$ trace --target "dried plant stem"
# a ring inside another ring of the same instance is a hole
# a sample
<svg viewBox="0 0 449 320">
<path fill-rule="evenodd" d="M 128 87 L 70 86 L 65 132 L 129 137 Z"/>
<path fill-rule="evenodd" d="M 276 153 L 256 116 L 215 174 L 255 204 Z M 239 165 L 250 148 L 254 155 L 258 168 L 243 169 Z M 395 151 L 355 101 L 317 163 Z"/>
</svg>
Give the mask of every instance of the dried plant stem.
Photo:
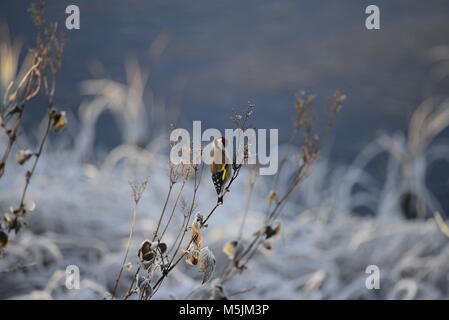
<svg viewBox="0 0 449 320">
<path fill-rule="evenodd" d="M 11 131 L 8 136 L 8 143 L 6 148 L 3 154 L 2 158 L 0 162 L 0 176 L 1 178 L 5 169 L 6 163 L 12 149 L 14 143 L 17 137 L 17 131 L 20 126 L 20 124 L 23 112 L 23 106 L 18 113 L 18 115 L 14 125 Z"/>
<path fill-rule="evenodd" d="M 285 192 L 279 200 L 275 196 L 275 201 L 269 201 L 266 211 L 266 218 L 265 225 L 259 230 L 264 230 L 265 226 L 269 226 L 281 215 L 284 206 L 293 193 L 301 183 L 308 175 L 313 164 L 319 155 L 318 142 L 318 137 L 312 133 L 312 124 L 313 120 L 312 109 L 314 97 L 310 96 L 305 100 L 303 100 L 304 94 L 302 93 L 297 97 L 296 104 L 297 116 L 294 125 L 292 134 L 289 140 L 286 153 L 281 163 L 273 184 L 273 191 L 277 189 L 280 181 L 280 176 L 291 150 L 295 145 L 295 141 L 301 128 L 303 131 L 304 137 L 304 141 L 299 147 L 302 157 L 302 162 L 296 169 L 292 175 L 293 179 L 289 183 Z M 223 283 L 238 273 L 242 272 L 257 251 L 260 245 L 266 240 L 266 234 L 262 231 L 254 234 L 252 240 L 248 246 L 230 262 L 218 280 Z M 333 96 L 335 100 L 331 108 L 331 117 L 328 123 L 329 128 L 332 127 L 335 121 L 335 115 L 340 111 L 342 102 L 345 100 L 345 96 L 337 92 Z M 436 217 L 437 222 L 441 228 L 441 217 Z M 442 230 L 446 230 L 449 235 L 449 228 L 442 228 Z"/>
<path fill-rule="evenodd" d="M 168 220 L 159 238 L 161 241 L 168 228 L 171 223 L 178 204 L 181 196 L 183 192 L 184 188 L 186 184 L 186 179 L 184 179 L 180 188 L 180 190 L 179 190 L 174 204 L 170 215 Z"/>
<path fill-rule="evenodd" d="M 39 160 L 42 154 L 45 143 L 48 137 L 50 131 L 52 118 L 51 119 L 50 109 L 48 112 L 48 120 L 45 131 L 40 143 L 39 148 L 36 154 L 35 155 L 34 162 L 32 166 L 31 170 L 27 171 L 26 176 L 26 181 L 22 194 L 19 206 L 20 209 L 24 209 L 25 205 L 25 199 L 26 195 L 32 176 L 33 176 L 37 166 Z"/>
<path fill-rule="evenodd" d="M 439 212 L 435 212 L 434 214 L 434 218 L 440 230 L 445 236 L 449 237 L 449 226 L 447 225 Z"/>
<path fill-rule="evenodd" d="M 203 222 L 203 225 L 205 225 L 212 215 L 221 204 L 216 204 L 210 212 L 206 218 Z"/>
<path fill-rule="evenodd" d="M 189 211 L 187 213 L 184 217 L 184 220 L 181 227 L 180 232 L 179 232 L 177 237 L 175 238 L 177 239 L 181 237 L 172 258 L 170 260 L 169 265 L 170 267 L 172 263 L 176 256 L 176 254 L 179 250 L 181 248 L 182 242 L 184 239 L 184 237 L 187 232 L 187 226 L 189 225 L 190 217 L 191 217 L 193 212 L 193 208 L 195 207 L 196 197 L 197 192 L 200 185 L 198 181 L 201 181 L 201 179 L 198 179 L 198 172 L 199 171 L 195 170 L 195 177 L 194 188 L 192 197 L 192 201 L 190 205 Z M 175 240 L 175 245 L 177 241 L 178 240 Z"/>
<path fill-rule="evenodd" d="M 136 271 L 129 288 L 126 295 L 125 294 L 124 300 L 126 300 L 135 292 L 132 289 L 134 285 L 136 279 L 141 269 L 141 265 L 139 265 Z"/>
<path fill-rule="evenodd" d="M 160 227 L 166 210 L 173 188 L 174 183 L 171 180 L 170 182 L 169 189 L 164 203 L 162 211 L 158 222 L 156 230 L 154 233 L 153 238 L 153 240 L 154 242 L 157 237 L 158 239 L 158 232 Z"/>
<path fill-rule="evenodd" d="M 142 194 L 146 186 L 147 182 L 146 180 L 140 187 L 136 188 L 132 186 L 133 190 L 134 199 L 133 212 L 129 235 L 128 238 L 127 244 L 123 261 L 121 265 L 121 266 L 118 277 L 116 280 L 111 299 L 114 299 L 122 273 L 128 257 L 129 250 L 131 246 L 132 239 L 135 227 L 135 225 L 137 214 L 137 208 Z"/>
<path fill-rule="evenodd" d="M 182 244 L 182 242 L 184 238 L 185 233 L 187 232 L 187 228 L 192 214 L 196 199 L 197 191 L 199 187 L 199 183 L 202 179 L 200 177 L 198 184 L 197 182 L 198 180 L 197 171 L 195 171 L 195 175 L 194 190 L 191 205 L 187 214 L 184 215 L 184 217 L 183 222 L 175 239 L 174 244 L 178 243 L 178 240 L 181 238 L 178 245 L 175 250 L 175 253 L 171 259 L 169 264 L 170 266 L 176 256 L 176 252 L 178 252 Z M 169 254 L 172 252 L 175 247 L 176 246 L 173 246 L 168 253 Z"/>
<path fill-rule="evenodd" d="M 248 214 L 251 202 L 255 187 L 256 177 L 257 179 L 256 170 L 253 170 L 251 176 L 249 180 L 249 190 L 245 206 L 244 212 L 240 226 L 238 236 L 238 240 L 242 239 L 243 235 L 243 232 Z"/>
<path fill-rule="evenodd" d="M 307 176 L 311 167 L 312 163 L 303 163 L 298 169 L 293 180 L 290 185 L 283 197 L 281 197 L 279 201 L 276 204 L 274 208 L 268 216 L 268 221 L 270 222 L 277 218 L 279 216 L 282 206 L 285 205 L 286 201 L 299 185 Z"/>
<path fill-rule="evenodd" d="M 13 127 L 8 134 L 8 143 L 0 162 L 0 178 L 1 178 L 5 169 L 6 163 L 17 137 L 17 132 L 20 126 L 25 106 L 26 103 L 36 96 L 40 89 L 40 74 L 37 69 L 42 62 L 42 58 L 38 57 L 39 58 L 35 58 L 35 63 L 33 64 L 19 83 L 12 96 L 17 96 L 20 89 L 27 83 L 20 103 L 16 102 L 11 109 L 5 116 L 1 115 L 0 118 L 3 122 L 6 127 L 6 124 L 14 114 L 17 114 L 16 120 Z M 34 75 L 38 75 L 37 82 L 34 89 L 33 83 Z M 8 92 L 13 84 L 12 81 L 9 87 L 8 86 Z M 4 100 L 6 100 L 6 92 L 5 94 Z"/>
<path fill-rule="evenodd" d="M 173 262 L 176 256 L 176 254 L 180 248 L 184 238 L 187 231 L 187 227 L 182 230 L 182 236 L 177 248 L 169 264 L 169 267 L 163 272 L 162 276 L 158 279 L 153 287 L 154 294 L 159 289 L 163 281 L 168 275 L 179 263 L 187 254 L 186 252 L 194 241 L 195 240 L 194 235 L 190 240 L 185 248 L 185 249 L 174 263 Z M 228 191 L 229 193 L 229 188 L 238 176 L 241 168 L 240 164 L 235 170 L 226 190 L 223 195 L 224 197 Z M 209 220 L 212 215 L 221 204 L 220 203 L 216 203 L 202 223 L 203 226 L 206 226 L 207 221 Z M 189 211 L 187 222 L 188 225 L 191 215 L 193 211 L 193 207 L 197 190 L 199 186 L 199 182 L 196 188 L 195 187 L 193 198 L 192 205 Z"/>
<path fill-rule="evenodd" d="M 251 242 L 242 253 L 237 256 L 230 262 L 220 278 L 221 282 L 225 282 L 227 280 L 232 277 L 235 271 L 240 271 L 244 270 L 249 262 L 257 251 L 260 245 L 263 241 L 262 234 L 256 233 L 253 237 Z M 290 184 L 285 194 L 280 199 L 269 213 L 267 219 L 266 224 L 272 223 L 281 213 L 283 205 L 285 205 L 286 201 L 304 178 L 307 176 L 308 170 L 311 166 L 313 162 L 308 162 L 306 161 L 296 170 L 295 177 L 293 181 Z"/>
</svg>

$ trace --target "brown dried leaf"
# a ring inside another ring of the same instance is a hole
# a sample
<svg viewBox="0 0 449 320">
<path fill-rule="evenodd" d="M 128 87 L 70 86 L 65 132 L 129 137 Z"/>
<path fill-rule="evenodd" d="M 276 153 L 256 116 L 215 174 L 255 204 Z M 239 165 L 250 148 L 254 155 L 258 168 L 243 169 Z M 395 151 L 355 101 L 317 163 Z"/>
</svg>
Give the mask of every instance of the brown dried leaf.
<svg viewBox="0 0 449 320">
<path fill-rule="evenodd" d="M 203 221 L 203 216 L 199 213 L 197 213 L 194 221 L 191 226 L 193 243 L 194 243 L 197 249 L 200 249 L 202 245 L 202 240 L 201 229 Z"/>
</svg>

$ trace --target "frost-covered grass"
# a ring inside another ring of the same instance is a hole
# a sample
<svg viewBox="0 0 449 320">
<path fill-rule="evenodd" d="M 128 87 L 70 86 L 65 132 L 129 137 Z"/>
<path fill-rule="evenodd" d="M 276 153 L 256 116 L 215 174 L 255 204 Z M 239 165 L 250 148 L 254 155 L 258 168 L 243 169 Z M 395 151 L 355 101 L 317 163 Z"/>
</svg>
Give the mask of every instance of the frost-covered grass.
<svg viewBox="0 0 449 320">
<path fill-rule="evenodd" d="M 449 241 L 439 230 L 434 220 L 416 220 L 409 222 L 402 219 L 398 210 L 390 212 L 391 217 L 375 218 L 358 218 L 337 203 L 349 203 L 354 194 L 345 194 L 335 186 L 359 173 L 358 169 L 345 168 L 329 171 L 327 163 L 321 160 L 310 177 L 285 209 L 283 235 L 270 252 L 262 248 L 250 263 L 247 270 L 226 283 L 225 291 L 228 296 L 242 298 L 280 299 L 327 299 L 448 298 Z M 126 292 L 137 265 L 136 253 L 141 240 L 150 237 L 155 228 L 167 186 L 166 171 L 158 166 L 138 170 L 124 166 L 103 172 L 92 165 L 83 165 L 75 161 L 70 153 L 46 153 L 28 195 L 37 205 L 36 210 L 28 215 L 28 226 L 15 238 L 0 260 L 0 298 L 100 299 L 113 289 L 126 245 L 132 211 L 132 195 L 127 181 L 149 177 L 149 184 L 139 205 L 136 228 L 129 257 L 134 269 L 125 272 L 119 288 L 119 297 Z M 211 219 L 204 235 L 217 258 L 217 266 L 214 276 L 219 276 L 227 259 L 221 250 L 226 242 L 236 238 L 246 196 L 248 173 L 242 170 L 242 175 L 233 187 L 224 204 Z M 182 262 L 170 275 L 155 297 L 159 299 L 174 298 L 207 298 L 211 283 L 201 286 L 201 275 L 194 269 Z M 259 226 L 264 216 L 259 210 L 266 198 L 265 185 L 261 182 L 255 191 L 244 235 L 248 238 Z M 6 175 L 8 188 L 2 188 L 0 203 L 3 210 L 17 195 L 17 190 L 24 181 L 21 175 Z M 81 274 L 81 290 L 66 290 L 65 285 L 65 267 L 74 264 L 80 267 Z M 381 290 L 370 290 L 365 289 L 366 267 L 372 264 L 379 266 L 381 273 Z M 207 183 L 202 183 L 198 211 L 206 211 L 215 203 L 214 189 Z M 175 230 L 169 230 L 167 241 L 173 240 Z M 321 188 L 321 198 L 315 193 Z"/>
</svg>

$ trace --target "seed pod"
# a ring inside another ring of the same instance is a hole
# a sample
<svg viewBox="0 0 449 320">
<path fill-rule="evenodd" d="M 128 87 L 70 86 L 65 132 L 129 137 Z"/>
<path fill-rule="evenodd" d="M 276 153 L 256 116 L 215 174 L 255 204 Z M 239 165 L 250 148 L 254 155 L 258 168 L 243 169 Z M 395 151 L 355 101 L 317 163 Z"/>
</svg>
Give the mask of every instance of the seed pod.
<svg viewBox="0 0 449 320">
<path fill-rule="evenodd" d="M 270 225 L 264 226 L 261 228 L 255 233 L 253 234 L 256 236 L 260 236 L 264 235 L 266 240 L 273 238 L 276 239 L 280 236 L 282 227 L 281 221 L 277 222 L 274 228 L 271 226 Z"/>
<path fill-rule="evenodd" d="M 152 248 L 152 245 L 150 241 L 148 240 L 144 240 L 146 241 L 143 241 L 138 252 L 138 256 L 141 261 L 150 262 L 151 262 L 154 260 L 155 256 L 155 254 Z"/>
<path fill-rule="evenodd" d="M 50 110 L 51 124 L 52 128 L 56 134 L 62 131 L 65 127 L 67 123 L 66 113 L 64 111 L 52 110 L 51 112 Z"/>
<path fill-rule="evenodd" d="M 204 273 L 203 275 L 203 279 L 202 284 L 206 283 L 210 278 L 214 270 L 216 261 L 214 256 L 212 252 L 208 247 L 205 247 L 200 251 L 198 259 L 198 265 L 197 265 L 199 270 Z"/>
<path fill-rule="evenodd" d="M 140 300 L 148 300 L 153 294 L 153 290 L 149 279 L 141 276 L 137 275 L 137 289 L 139 296 Z"/>
<path fill-rule="evenodd" d="M 167 247 L 167 245 L 165 243 L 157 241 L 150 242 L 149 240 L 145 240 L 150 243 L 150 249 L 156 251 L 156 249 L 159 249 L 162 254 L 166 251 Z"/>
<path fill-rule="evenodd" d="M 195 245 L 197 249 L 200 249 L 202 245 L 202 240 L 201 229 L 203 221 L 203 215 L 202 217 L 201 213 L 197 213 L 194 221 L 192 224 L 191 228 L 192 230 L 192 237 Z"/>
<path fill-rule="evenodd" d="M 132 269 L 132 263 L 126 263 L 124 266 L 124 267 L 127 271 L 131 271 Z"/>
<path fill-rule="evenodd" d="M 200 254 L 199 250 L 195 249 L 194 249 L 190 251 L 190 256 L 186 259 L 186 263 L 190 264 L 191 265 L 196 265 L 198 264 L 199 254 Z"/>
<path fill-rule="evenodd" d="M 268 196 L 267 200 L 269 203 L 273 203 L 277 202 L 277 193 L 275 191 L 271 191 L 269 195 Z"/>
<path fill-rule="evenodd" d="M 16 157 L 17 162 L 21 165 L 25 164 L 34 154 L 33 153 L 31 150 L 21 150 L 17 152 Z"/>
<path fill-rule="evenodd" d="M 281 233 L 281 229 L 282 225 L 280 221 L 279 222 L 278 221 L 273 229 L 270 225 L 267 229 L 266 232 L 266 239 L 275 238 L 275 239 L 279 237 Z"/>
<path fill-rule="evenodd" d="M 243 250 L 243 246 L 241 242 L 242 241 L 231 241 L 227 243 L 226 243 L 224 247 L 223 246 L 223 251 L 227 256 L 230 260 L 234 260 L 234 258 L 239 256 Z"/>
<path fill-rule="evenodd" d="M 7 247 L 9 243 L 9 239 L 7 234 L 2 230 L 0 230 L 0 252 L 5 248 Z"/>
<path fill-rule="evenodd" d="M 160 251 L 161 254 L 164 254 L 165 253 L 167 249 L 167 245 L 166 244 L 161 242 L 162 243 L 158 243 L 158 247 Z"/>
</svg>

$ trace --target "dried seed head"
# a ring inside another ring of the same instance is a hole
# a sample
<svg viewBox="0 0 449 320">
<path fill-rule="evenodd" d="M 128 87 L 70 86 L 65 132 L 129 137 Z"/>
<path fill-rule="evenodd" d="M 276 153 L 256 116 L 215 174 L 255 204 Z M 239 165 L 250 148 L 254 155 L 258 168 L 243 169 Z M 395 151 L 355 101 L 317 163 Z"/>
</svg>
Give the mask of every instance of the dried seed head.
<svg viewBox="0 0 449 320">
<path fill-rule="evenodd" d="M 339 91 L 337 89 L 337 92 L 336 90 L 331 98 L 332 104 L 330 110 L 330 115 L 328 121 L 328 126 L 331 127 L 334 125 L 336 118 L 337 114 L 341 111 L 343 104 L 347 99 L 347 96 L 343 94 Z"/>
<path fill-rule="evenodd" d="M 25 164 L 34 154 L 31 150 L 21 150 L 17 152 L 16 157 L 17 162 L 21 165 Z"/>
<path fill-rule="evenodd" d="M 183 176 L 185 180 L 187 180 L 194 174 L 195 168 L 190 164 L 183 164 L 181 170 L 181 176 Z"/>
<path fill-rule="evenodd" d="M 0 230 L 0 252 L 5 248 L 8 246 L 9 242 L 9 238 L 7 234 L 2 230 Z"/>
<path fill-rule="evenodd" d="M 191 228 L 193 233 L 199 233 L 201 229 L 202 225 L 203 219 L 202 215 L 199 213 L 198 212 L 192 224 Z"/>
<path fill-rule="evenodd" d="M 264 226 L 255 233 L 254 235 L 264 235 L 266 240 L 270 239 L 273 240 L 277 239 L 280 235 L 281 233 L 282 225 L 280 221 L 278 221 L 275 225 L 274 227 L 273 227 L 269 225 L 268 226 Z"/>
<path fill-rule="evenodd" d="M 158 243 L 158 247 L 160 251 L 161 254 L 164 254 L 165 253 L 167 249 L 167 245 L 164 243 Z"/>
<path fill-rule="evenodd" d="M 276 239 L 280 236 L 282 228 L 282 224 L 279 220 L 272 229 L 272 227 L 268 228 L 266 235 L 267 235 L 266 239 L 270 239 L 271 238 Z"/>
<path fill-rule="evenodd" d="M 266 226 L 263 234 L 265 235 L 265 239 L 262 244 L 264 248 L 268 250 L 272 250 L 272 244 L 280 237 L 282 226 L 280 221 L 276 223 L 274 227 L 268 226 Z"/>
<path fill-rule="evenodd" d="M 193 250 L 186 252 L 190 255 L 189 256 L 186 260 L 186 264 L 187 263 L 191 265 L 197 265 L 198 263 L 199 255 L 200 251 L 196 249 L 193 249 Z"/>
<path fill-rule="evenodd" d="M 151 298 L 153 294 L 153 289 L 149 281 L 147 283 L 146 281 L 144 285 L 139 291 L 140 299 L 143 300 L 147 300 Z"/>
<path fill-rule="evenodd" d="M 141 276 L 139 275 L 137 275 L 137 289 L 139 296 L 140 299 L 143 300 L 148 300 L 153 294 L 153 290 L 149 279 Z"/>
<path fill-rule="evenodd" d="M 141 261 L 149 262 L 153 262 L 155 258 L 155 254 L 152 248 L 152 243 L 148 240 L 144 240 L 146 241 L 143 241 L 138 252 L 138 256 Z"/>
<path fill-rule="evenodd" d="M 275 191 L 271 191 L 269 195 L 268 196 L 267 200 L 269 203 L 273 203 L 277 202 L 277 193 Z"/>
<path fill-rule="evenodd" d="M 195 218 L 195 222 L 200 223 L 202 224 L 203 220 L 203 216 L 199 211 L 197 214 L 196 212 Z"/>
<path fill-rule="evenodd" d="M 192 237 L 196 248 L 200 249 L 202 244 L 202 240 L 201 229 L 203 222 L 203 217 L 201 213 L 197 213 L 191 227 L 192 231 Z"/>
<path fill-rule="evenodd" d="M 7 227 L 9 231 L 14 230 L 16 234 L 24 227 L 26 226 L 25 216 L 26 212 L 25 209 L 19 209 L 12 212 L 16 215 L 13 217 L 9 217 L 10 219 L 8 222 L 5 217 L 5 219 Z"/>
<path fill-rule="evenodd" d="M 8 225 L 12 223 L 13 219 L 14 218 L 10 215 L 12 214 L 6 213 L 3 216 L 3 218 L 4 222 Z"/>
<path fill-rule="evenodd" d="M 224 247 L 223 246 L 223 251 L 230 260 L 233 260 L 240 255 L 243 250 L 243 246 L 241 242 L 242 241 L 231 241 L 227 243 L 226 243 Z"/>
<path fill-rule="evenodd" d="M 67 123 L 66 113 L 63 111 L 52 110 L 50 111 L 51 123 L 52 128 L 56 134 L 62 131 L 65 127 Z"/>
<path fill-rule="evenodd" d="M 126 263 L 124 266 L 124 267 L 127 271 L 131 271 L 132 269 L 132 264 L 130 263 Z"/>
</svg>

